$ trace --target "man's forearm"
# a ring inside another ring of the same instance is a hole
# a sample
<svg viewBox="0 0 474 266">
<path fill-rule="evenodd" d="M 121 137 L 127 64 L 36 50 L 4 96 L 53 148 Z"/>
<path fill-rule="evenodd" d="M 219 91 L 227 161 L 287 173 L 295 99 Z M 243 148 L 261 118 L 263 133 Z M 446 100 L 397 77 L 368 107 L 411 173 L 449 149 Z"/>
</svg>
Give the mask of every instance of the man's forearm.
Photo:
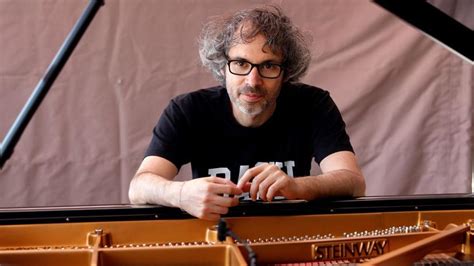
<svg viewBox="0 0 474 266">
<path fill-rule="evenodd" d="M 172 207 L 179 207 L 179 200 L 183 183 L 184 182 L 175 182 L 150 172 L 143 172 L 136 175 L 131 182 L 129 192 L 129 198 L 132 204 L 157 204 Z"/>
<path fill-rule="evenodd" d="M 329 172 L 316 176 L 311 176 L 295 178 L 298 190 L 297 197 L 302 199 L 311 200 L 319 198 L 336 197 L 348 196 L 349 197 L 357 197 L 365 195 L 365 182 L 363 177 L 361 174 L 348 170 L 342 169 Z"/>
</svg>

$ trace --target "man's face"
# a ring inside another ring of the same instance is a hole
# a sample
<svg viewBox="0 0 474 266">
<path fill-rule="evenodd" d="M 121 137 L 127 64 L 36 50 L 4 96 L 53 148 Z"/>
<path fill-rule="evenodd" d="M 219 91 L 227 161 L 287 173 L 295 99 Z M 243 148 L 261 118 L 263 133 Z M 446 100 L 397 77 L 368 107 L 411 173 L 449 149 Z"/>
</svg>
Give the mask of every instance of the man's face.
<svg viewBox="0 0 474 266">
<path fill-rule="evenodd" d="M 245 76 L 241 76 L 230 73 L 227 64 L 225 70 L 227 92 L 229 94 L 232 105 L 234 116 L 249 116 L 256 117 L 260 115 L 269 118 L 275 109 L 276 104 L 276 100 L 280 92 L 283 78 L 283 72 L 278 78 L 274 79 L 263 78 L 259 73 L 257 67 L 254 67 L 249 74 Z M 250 43 L 240 43 L 230 48 L 228 54 L 229 60 L 242 60 L 254 64 L 269 63 L 282 64 L 282 55 L 273 53 L 269 47 L 265 46 L 266 40 L 265 36 L 258 34 Z"/>
</svg>

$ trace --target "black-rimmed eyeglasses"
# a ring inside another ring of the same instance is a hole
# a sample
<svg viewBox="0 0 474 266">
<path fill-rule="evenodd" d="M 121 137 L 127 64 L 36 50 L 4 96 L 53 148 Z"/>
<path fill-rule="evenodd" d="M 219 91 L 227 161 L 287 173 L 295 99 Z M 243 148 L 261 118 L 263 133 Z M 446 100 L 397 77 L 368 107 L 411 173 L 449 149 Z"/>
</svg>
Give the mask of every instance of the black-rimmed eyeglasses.
<svg viewBox="0 0 474 266">
<path fill-rule="evenodd" d="M 262 78 L 274 79 L 278 78 L 281 74 L 283 68 L 281 64 L 272 63 L 270 62 L 266 62 L 258 64 L 253 64 L 245 60 L 228 60 L 227 64 L 230 72 L 235 75 L 244 76 L 248 75 L 254 67 L 257 67 L 258 72 Z"/>
</svg>

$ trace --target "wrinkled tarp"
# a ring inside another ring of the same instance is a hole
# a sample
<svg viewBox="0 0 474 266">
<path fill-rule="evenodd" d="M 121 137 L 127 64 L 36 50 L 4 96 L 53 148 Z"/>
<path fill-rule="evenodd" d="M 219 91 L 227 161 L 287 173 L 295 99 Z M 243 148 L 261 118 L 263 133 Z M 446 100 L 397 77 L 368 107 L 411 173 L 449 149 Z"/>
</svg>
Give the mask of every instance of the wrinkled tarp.
<svg viewBox="0 0 474 266">
<path fill-rule="evenodd" d="M 473 67 L 406 23 L 369 1 L 352 0 L 241 1 L 193 0 L 107 0 L 95 18 L 21 138 L 12 157 L 0 172 L 0 207 L 27 206 L 128 203 L 128 185 L 142 158 L 151 136 L 152 129 L 170 98 L 176 95 L 217 84 L 210 73 L 200 65 L 197 49 L 197 38 L 208 17 L 268 3 L 279 4 L 296 25 L 312 36 L 311 48 L 313 55 L 310 69 L 302 81 L 328 90 L 341 110 L 356 153 L 367 181 L 367 195 L 393 195 L 471 192 L 471 162 L 473 107 Z M 88 1 L 54 0 L 1 0 L 0 8 L 0 138 L 4 136 L 84 8 Z M 448 1 L 454 7 L 451 11 L 465 17 L 473 12 L 470 1 Z M 185 179 L 190 175 L 189 167 L 185 167 L 178 178 Z M 463 2 L 468 6 L 458 8 Z"/>
</svg>

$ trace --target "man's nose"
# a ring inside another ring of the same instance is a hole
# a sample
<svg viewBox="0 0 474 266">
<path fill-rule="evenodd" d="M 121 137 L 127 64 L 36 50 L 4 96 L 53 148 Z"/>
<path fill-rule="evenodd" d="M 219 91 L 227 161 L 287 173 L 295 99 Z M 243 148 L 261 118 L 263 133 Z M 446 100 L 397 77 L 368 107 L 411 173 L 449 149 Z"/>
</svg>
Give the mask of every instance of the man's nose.
<svg viewBox="0 0 474 266">
<path fill-rule="evenodd" d="M 263 80 L 258 71 L 257 67 L 254 67 L 251 71 L 246 77 L 246 80 L 247 84 L 253 87 L 260 85 L 262 85 L 263 81 Z"/>
</svg>

